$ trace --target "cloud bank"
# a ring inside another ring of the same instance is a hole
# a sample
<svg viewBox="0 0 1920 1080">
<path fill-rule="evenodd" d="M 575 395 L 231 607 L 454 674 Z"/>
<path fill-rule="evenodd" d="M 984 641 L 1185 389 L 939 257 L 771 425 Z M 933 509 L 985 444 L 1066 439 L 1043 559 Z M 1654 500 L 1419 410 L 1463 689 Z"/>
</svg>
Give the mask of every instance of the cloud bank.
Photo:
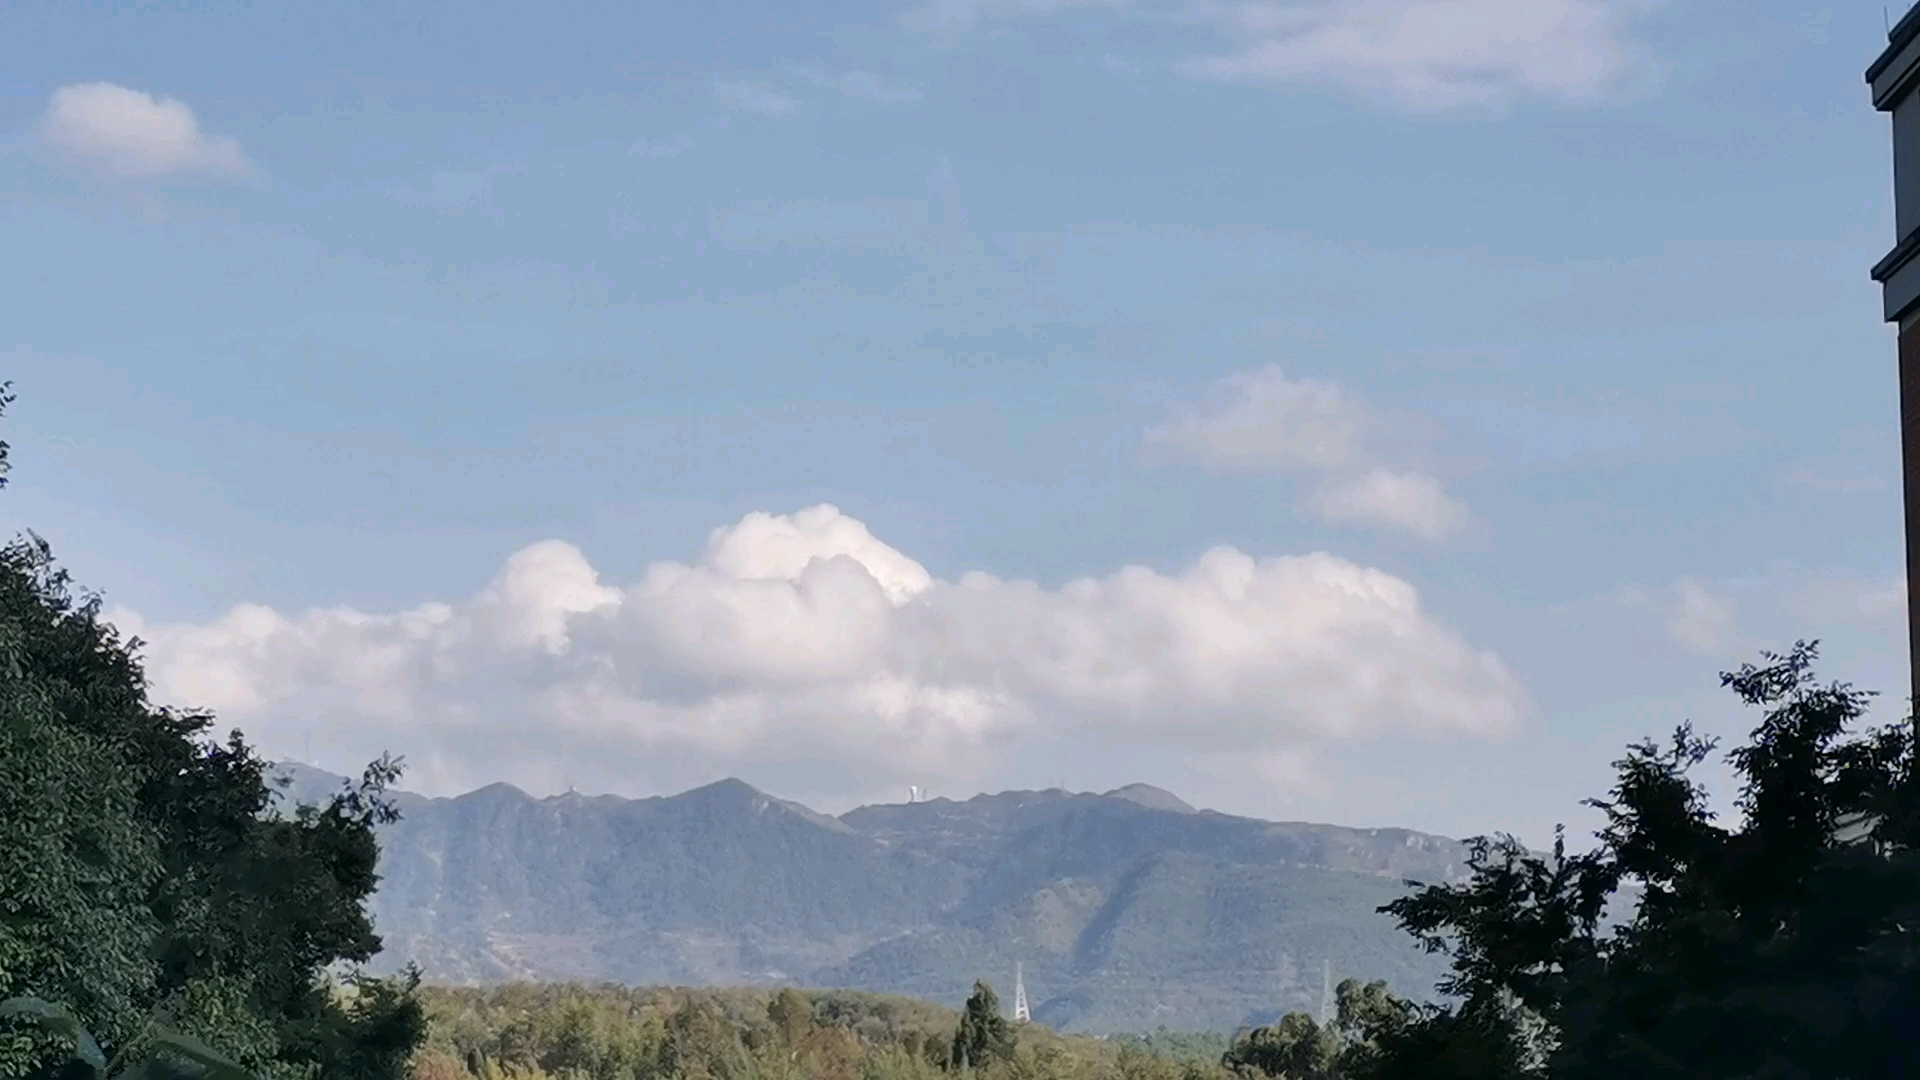
<svg viewBox="0 0 1920 1080">
<path fill-rule="evenodd" d="M 248 178 L 257 172 L 233 138 L 204 133 L 192 111 L 182 102 L 104 82 L 65 86 L 55 91 L 39 126 L 39 136 L 47 146 L 120 177 L 151 177 L 188 174 L 233 178 Z"/>
<path fill-rule="evenodd" d="M 410 759 L 409 788 L 444 794 L 503 778 L 534 790 L 555 790 L 563 776 L 629 794 L 676 788 L 734 772 L 796 795 L 850 803 L 907 784 L 990 785 L 1024 749 L 1040 744 L 1080 758 L 1129 741 L 1150 741 L 1158 755 L 1221 762 L 1252 777 L 1286 772 L 1317 744 L 1377 736 L 1496 737 L 1512 730 L 1530 708 L 1526 694 L 1492 653 L 1476 649 L 1430 615 L 1407 582 L 1326 554 L 1262 558 L 1219 547 L 1175 575 L 1133 566 L 1052 589 L 975 572 L 944 582 L 831 505 L 784 515 L 755 513 L 713 533 L 697 561 L 652 563 L 631 585 L 607 584 L 575 546 L 550 540 L 519 550 L 470 598 L 381 613 L 334 607 L 292 614 L 246 604 L 207 624 L 155 625 L 126 610 L 108 617 L 143 640 L 156 699 L 213 709 L 270 752 L 300 754 L 308 743 L 334 766 L 354 766 L 387 749 Z"/>
</svg>

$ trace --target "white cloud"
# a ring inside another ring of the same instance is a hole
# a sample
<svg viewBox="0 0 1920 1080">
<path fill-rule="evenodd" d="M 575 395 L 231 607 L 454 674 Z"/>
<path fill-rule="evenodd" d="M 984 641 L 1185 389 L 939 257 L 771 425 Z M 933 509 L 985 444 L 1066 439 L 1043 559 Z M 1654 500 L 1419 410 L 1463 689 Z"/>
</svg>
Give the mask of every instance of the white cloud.
<svg viewBox="0 0 1920 1080">
<path fill-rule="evenodd" d="M 1419 110 L 1500 105 L 1523 93 L 1576 102 L 1592 102 L 1615 88 L 1638 59 L 1624 32 L 1630 14 L 1645 4 L 1615 0 L 1250 0 L 1238 3 L 1197 0 L 1190 8 L 1237 42 L 1238 48 L 1227 55 L 1191 60 L 1185 70 L 1199 77 L 1254 83 L 1326 82 Z"/>
<path fill-rule="evenodd" d="M 1042 16 L 1077 7 L 1115 6 L 1178 23 L 1206 25 L 1233 44 L 1224 54 L 1189 58 L 1177 68 L 1196 78 L 1264 85 L 1328 84 L 1415 111 L 1502 106 L 1523 95 L 1586 104 L 1605 98 L 1648 70 L 1643 53 L 1628 34 L 1634 17 L 1658 4 L 1660 0 L 931 0 L 908 13 L 907 24 L 926 30 L 966 29 L 985 19 Z"/>
<path fill-rule="evenodd" d="M 1671 636 L 1683 646 L 1701 653 L 1714 653 L 1726 649 L 1730 643 L 1733 626 L 1734 605 L 1732 599 L 1713 595 L 1702 583 L 1690 578 L 1682 578 L 1674 584 L 1675 597 L 1667 612 L 1667 629 Z"/>
<path fill-rule="evenodd" d="M 1386 416 L 1330 381 L 1289 378 L 1280 367 L 1272 366 L 1224 378 L 1213 387 L 1210 401 L 1202 407 L 1177 407 L 1169 420 L 1146 431 L 1142 454 L 1148 459 L 1182 461 L 1216 468 L 1320 471 L 1331 477 L 1305 506 L 1327 520 L 1391 526 L 1434 541 L 1458 531 L 1473 519 L 1463 502 L 1447 494 L 1438 478 L 1402 466 L 1388 467 L 1380 462 L 1407 456 L 1405 446 L 1413 418 Z"/>
<path fill-rule="evenodd" d="M 1633 586 L 1624 589 L 1620 595 L 1627 604 L 1644 609 L 1651 608 L 1660 612 L 1667 633 L 1674 641 L 1692 652 L 1709 655 L 1722 655 L 1735 650 L 1734 625 L 1735 604 L 1732 599 L 1716 592 L 1705 583 L 1693 577 L 1681 576 L 1666 588 L 1655 589 Z"/>
<path fill-rule="evenodd" d="M 1427 540 L 1437 540 L 1454 533 L 1469 523 L 1471 515 L 1464 504 L 1446 493 L 1438 480 L 1426 475 L 1375 468 L 1360 476 L 1330 485 L 1317 493 L 1311 505 L 1327 520 L 1386 525 L 1405 529 Z"/>
<path fill-rule="evenodd" d="M 799 102 L 790 96 L 765 84 L 749 82 L 719 82 L 714 85 L 714 93 L 725 105 L 737 110 L 769 116 L 786 116 L 798 110 Z"/>
<path fill-rule="evenodd" d="M 1169 451 L 1180 459 L 1210 466 L 1261 468 L 1334 468 L 1349 464 L 1360 455 L 1362 438 L 1378 424 L 1371 409 L 1329 381 L 1290 379 L 1278 365 L 1231 376 L 1217 383 L 1208 407 L 1179 409 L 1168 421 L 1146 432 L 1147 445 Z"/>
<path fill-rule="evenodd" d="M 105 82 L 65 86 L 55 91 L 38 130 L 45 144 L 121 176 L 142 177 L 192 173 L 230 177 L 250 177 L 256 171 L 233 138 L 205 134 L 191 110 L 181 102 Z"/>
<path fill-rule="evenodd" d="M 1308 753 L 1315 744 L 1385 733 L 1493 737 L 1511 730 L 1529 708 L 1526 695 L 1499 662 L 1432 618 L 1408 583 L 1326 554 L 1260 559 L 1220 547 L 1174 576 L 1136 567 L 1052 589 L 977 573 L 944 582 L 831 506 L 785 515 L 754 514 L 715 532 L 696 563 L 655 562 L 630 586 L 607 585 L 573 545 L 550 540 L 519 551 L 473 598 L 378 614 L 337 607 L 290 615 L 246 604 L 207 624 L 151 625 L 129 611 L 109 617 L 149 641 L 147 668 L 160 701 L 215 708 L 270 751 L 297 752 L 310 732 L 341 766 L 391 750 L 415 763 L 409 785 L 451 791 L 502 778 L 539 790 L 564 770 L 600 770 L 602 787 L 633 792 L 742 772 L 796 771 L 782 791 L 845 801 L 932 777 L 948 790 L 1001 773 L 1026 743 L 1090 754 L 1116 740 L 1147 739 L 1170 755 L 1260 765 Z"/>
</svg>

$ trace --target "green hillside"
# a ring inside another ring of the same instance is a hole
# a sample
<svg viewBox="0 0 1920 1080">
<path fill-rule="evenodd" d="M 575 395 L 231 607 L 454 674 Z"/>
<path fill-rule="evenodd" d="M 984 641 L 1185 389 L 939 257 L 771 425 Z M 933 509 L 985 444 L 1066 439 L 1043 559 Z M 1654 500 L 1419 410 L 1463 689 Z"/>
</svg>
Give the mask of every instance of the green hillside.
<svg viewBox="0 0 1920 1080">
<path fill-rule="evenodd" d="M 501 783 L 448 800 L 401 796 L 402 819 L 383 831 L 382 885 L 371 904 L 390 968 L 415 960 L 430 978 L 475 984 L 515 979 L 572 980 L 637 985 L 842 987 L 958 1002 L 981 976 L 1010 988 L 1016 964 L 1024 967 L 1035 1020 L 1069 1031 L 1226 1030 L 1270 1021 L 1282 1010 L 1320 1006 L 1324 974 L 1386 980 L 1403 992 L 1427 997 L 1440 968 L 1376 909 L 1404 891 L 1403 879 L 1453 880 L 1465 862 L 1460 843 L 1413 832 L 1260 821 L 1194 810 L 1170 794 L 1139 785 L 1106 795 L 1026 792 L 861 808 L 836 819 L 729 780 L 670 797 L 635 799 L 571 794 L 538 800 Z M 294 802 L 319 798 L 340 781 L 316 770 L 283 764 Z"/>
</svg>

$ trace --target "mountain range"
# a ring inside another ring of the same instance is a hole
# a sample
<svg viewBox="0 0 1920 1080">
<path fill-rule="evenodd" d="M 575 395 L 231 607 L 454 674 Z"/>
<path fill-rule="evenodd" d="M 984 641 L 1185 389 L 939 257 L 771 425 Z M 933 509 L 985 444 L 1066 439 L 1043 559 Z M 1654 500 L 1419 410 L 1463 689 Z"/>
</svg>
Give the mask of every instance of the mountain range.
<svg viewBox="0 0 1920 1080">
<path fill-rule="evenodd" d="M 429 980 L 468 984 L 525 979 L 703 986 L 788 984 L 875 990 L 956 1004 L 983 978 L 1010 1003 L 1017 966 L 1022 972 L 1035 1020 L 1068 1031 L 1226 1030 L 1271 1021 L 1284 1010 L 1320 1008 L 1325 977 L 1385 978 L 1401 994 L 1427 999 L 1444 968 L 1375 909 L 1407 891 L 1405 880 L 1459 881 L 1467 865 L 1464 842 L 1405 830 L 1271 822 L 1195 809 L 1168 792 L 1138 784 L 1102 794 L 1028 791 L 861 807 L 836 818 L 728 779 L 676 795 L 636 799 L 576 794 L 537 798 L 502 783 L 446 799 L 392 792 L 402 817 L 382 830 L 381 884 L 369 907 L 386 945 L 375 972 L 417 962 Z M 274 766 L 287 783 L 280 805 L 325 801 L 345 779 L 295 762 Z"/>
</svg>

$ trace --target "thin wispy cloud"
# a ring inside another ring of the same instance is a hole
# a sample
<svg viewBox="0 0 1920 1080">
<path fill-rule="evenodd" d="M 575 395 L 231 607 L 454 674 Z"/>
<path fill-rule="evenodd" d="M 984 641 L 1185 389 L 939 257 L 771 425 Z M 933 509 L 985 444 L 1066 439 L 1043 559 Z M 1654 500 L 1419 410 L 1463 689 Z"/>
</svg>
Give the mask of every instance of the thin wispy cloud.
<svg viewBox="0 0 1920 1080">
<path fill-rule="evenodd" d="M 1124 7 L 1124 0 L 932 0 L 909 11 L 903 18 L 907 26 L 923 30 L 965 29 L 984 19 L 1041 16 L 1069 9 L 1095 7 Z"/>
<path fill-rule="evenodd" d="M 1463 502 L 1447 494 L 1438 480 L 1428 475 L 1375 468 L 1360 476 L 1331 483 L 1313 496 L 1311 506 L 1326 520 L 1390 526 L 1406 530 L 1426 540 L 1438 540 L 1455 533 L 1469 524 L 1472 516 Z"/>
<path fill-rule="evenodd" d="M 445 215 L 458 216 L 468 214 L 500 220 L 505 216 L 493 203 L 495 177 L 502 175 L 523 175 L 526 169 L 518 164 L 490 166 L 481 170 L 436 172 L 422 182 L 402 186 L 389 191 L 389 196 L 401 204 L 431 210 Z"/>
<path fill-rule="evenodd" d="M 1619 85 L 1639 57 L 1627 33 L 1629 16 L 1645 5 L 1603 0 L 1335 0 L 1328 2 L 1269 0 L 1235 3 L 1197 0 L 1188 9 L 1237 44 L 1228 54 L 1186 60 L 1181 69 L 1196 77 L 1266 85 L 1323 83 L 1420 111 L 1499 105 L 1523 94 L 1585 104 L 1599 100 Z"/>
<path fill-rule="evenodd" d="M 833 82 L 846 95 L 884 104 L 901 104 L 919 100 L 922 96 L 921 91 L 909 87 L 889 85 L 873 73 L 858 70 L 846 72 Z"/>
<path fill-rule="evenodd" d="M 234 138 L 206 133 L 191 109 L 180 101 L 106 82 L 67 85 L 55 90 L 36 131 L 43 144 L 64 155 L 115 176 L 133 178 L 191 175 L 230 179 L 250 179 L 259 173 Z"/>
<path fill-rule="evenodd" d="M 1327 521 L 1389 527 L 1432 541 L 1458 533 L 1475 521 L 1466 505 L 1446 492 L 1440 480 L 1411 466 L 1404 443 L 1406 424 L 1377 410 L 1332 381 L 1292 378 L 1276 365 L 1222 379 L 1204 403 L 1175 407 L 1168 419 L 1145 432 L 1141 455 L 1148 464 L 1181 462 L 1226 470 L 1309 472 L 1324 477 L 1320 487 L 1302 504 L 1306 510 Z"/>
<path fill-rule="evenodd" d="M 1629 586 L 1619 593 L 1619 598 L 1629 606 L 1657 613 L 1669 639 L 1689 651 L 1706 656 L 1724 656 L 1737 649 L 1735 617 L 1737 604 L 1720 587 L 1691 576 L 1680 576 L 1664 587 Z"/>
<path fill-rule="evenodd" d="M 652 139 L 642 138 L 634 140 L 629 146 L 629 153 L 639 156 L 658 158 L 676 157 L 694 144 L 689 137 L 682 135 L 669 139 Z"/>
<path fill-rule="evenodd" d="M 1875 476 L 1858 474 L 1849 476 L 1828 474 L 1805 468 L 1799 468 L 1788 473 L 1784 479 L 1790 485 L 1813 488 L 1817 490 L 1848 494 L 1858 494 L 1884 490 L 1886 486 L 1885 480 Z"/>
<path fill-rule="evenodd" d="M 723 104 L 735 110 L 773 117 L 789 116 L 800 108 L 800 101 L 767 84 L 754 82 L 719 82 L 714 85 L 714 94 Z"/>
<path fill-rule="evenodd" d="M 1631 36 L 1632 21 L 1658 0 L 1164 0 L 935 0 L 910 12 L 908 24 L 930 30 L 963 30 L 993 19 L 1034 18 L 1073 8 L 1110 7 L 1136 18 L 1160 18 L 1181 24 L 1206 26 L 1231 44 L 1224 52 L 1186 57 L 1174 69 L 1193 78 L 1271 87 L 1322 84 L 1412 111 L 1445 111 L 1468 107 L 1500 107 L 1524 96 L 1581 104 L 1597 103 L 1631 84 L 1634 76 L 1647 70 L 1643 50 Z"/>
</svg>

